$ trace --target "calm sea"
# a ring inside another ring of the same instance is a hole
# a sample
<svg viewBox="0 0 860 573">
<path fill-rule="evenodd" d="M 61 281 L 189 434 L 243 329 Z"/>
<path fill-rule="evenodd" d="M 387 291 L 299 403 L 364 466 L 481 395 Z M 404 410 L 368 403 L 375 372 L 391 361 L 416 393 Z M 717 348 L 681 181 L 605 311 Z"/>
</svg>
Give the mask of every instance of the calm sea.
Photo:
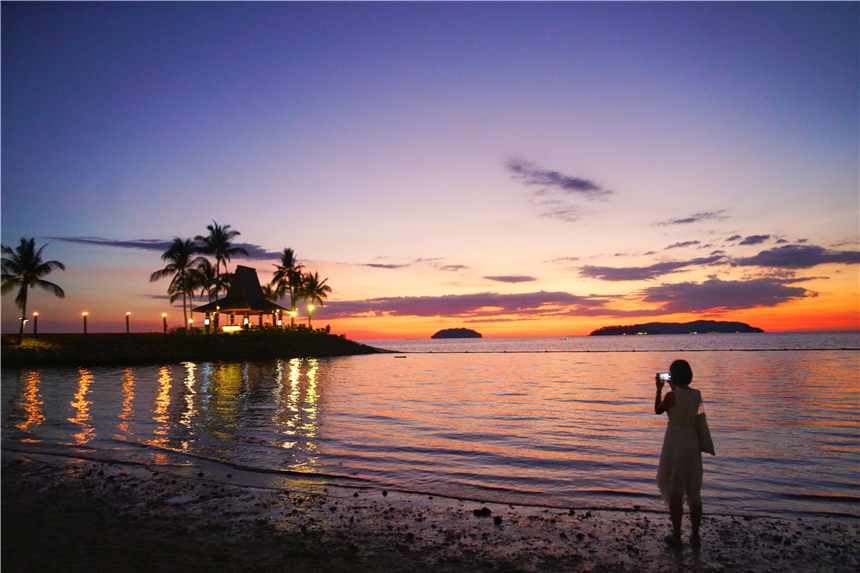
<svg viewBox="0 0 860 573">
<path fill-rule="evenodd" d="M 666 370 L 674 358 L 686 358 L 695 370 L 693 385 L 702 391 L 718 456 L 705 456 L 704 500 L 706 512 L 748 515 L 800 516 L 806 514 L 860 516 L 860 333 L 773 334 L 364 341 L 396 353 L 364 356 L 247 363 L 189 363 L 132 367 L 2 369 L 2 437 L 5 445 L 59 453 L 87 450 L 107 459 L 177 465 L 190 456 L 216 460 L 261 473 L 291 471 L 322 476 L 327 480 L 483 501 L 579 508 L 633 508 L 663 510 L 654 479 L 667 417 L 653 414 L 654 372 Z"/>
</svg>

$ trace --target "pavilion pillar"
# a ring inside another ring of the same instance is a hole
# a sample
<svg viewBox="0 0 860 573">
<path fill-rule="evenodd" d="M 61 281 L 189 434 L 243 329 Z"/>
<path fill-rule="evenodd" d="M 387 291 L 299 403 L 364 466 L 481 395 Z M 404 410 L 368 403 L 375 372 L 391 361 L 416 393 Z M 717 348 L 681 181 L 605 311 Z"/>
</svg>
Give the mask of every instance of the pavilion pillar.
<svg viewBox="0 0 860 573">
<path fill-rule="evenodd" d="M 263 313 L 264 312 L 260 311 L 259 316 L 259 326 L 261 330 L 263 326 Z"/>
<path fill-rule="evenodd" d="M 249 312 L 245 311 L 243 318 L 243 330 L 249 330 Z"/>
<path fill-rule="evenodd" d="M 210 314 L 211 313 L 207 312 L 204 320 L 205 330 L 205 334 L 209 334 L 210 323 L 211 317 L 210 319 Z"/>
</svg>

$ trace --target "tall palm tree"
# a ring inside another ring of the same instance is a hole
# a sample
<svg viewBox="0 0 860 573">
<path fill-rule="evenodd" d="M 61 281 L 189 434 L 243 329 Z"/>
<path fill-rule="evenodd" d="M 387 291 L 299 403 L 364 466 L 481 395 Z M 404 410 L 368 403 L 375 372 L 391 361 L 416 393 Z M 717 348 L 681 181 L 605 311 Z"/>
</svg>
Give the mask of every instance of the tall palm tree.
<svg viewBox="0 0 860 573">
<path fill-rule="evenodd" d="M 198 268 L 205 261 L 205 257 L 193 257 L 199 250 L 191 239 L 181 239 L 177 237 L 161 258 L 168 263 L 164 268 L 151 274 L 150 282 L 173 276 L 167 292 L 171 295 L 170 303 L 176 301 L 181 293 L 182 294 L 184 323 L 187 328 L 188 322 L 186 296 L 195 285 L 200 283 L 202 279 L 201 274 Z"/>
<path fill-rule="evenodd" d="M 283 295 L 289 292 L 291 307 L 291 326 L 294 326 L 294 313 L 296 309 L 296 303 L 299 297 L 302 285 L 302 272 L 303 266 L 297 262 L 293 249 L 289 248 L 285 248 L 281 254 L 281 262 L 277 265 L 272 281 L 272 285 L 276 287 L 276 291 Z"/>
<path fill-rule="evenodd" d="M 200 290 L 202 294 L 206 294 L 209 302 L 213 302 L 219 283 L 219 278 L 216 274 L 215 269 L 208 259 L 203 259 L 203 262 L 199 265 L 197 269 L 200 275 L 200 281 L 195 288 Z"/>
<path fill-rule="evenodd" d="M 224 266 L 224 273 L 228 272 L 227 262 L 230 261 L 232 256 L 240 254 L 249 256 L 247 250 L 241 247 L 232 247 L 232 241 L 241 234 L 240 231 L 232 230 L 230 225 L 219 226 L 214 220 L 212 224 L 206 227 L 209 232 L 207 236 L 199 235 L 195 237 L 195 241 L 201 241 L 200 252 L 209 255 L 214 256 L 216 260 L 216 276 L 220 276 L 220 269 L 222 262 Z"/>
<path fill-rule="evenodd" d="M 328 293 L 332 292 L 331 287 L 326 284 L 327 278 L 320 280 L 318 272 L 310 273 L 309 271 L 304 277 L 301 293 L 303 298 L 308 301 L 311 306 L 318 302 L 320 307 L 323 307 L 323 299 L 326 298 Z M 311 328 L 311 314 L 309 311 L 309 328 Z"/>
<path fill-rule="evenodd" d="M 9 247 L 2 245 L 2 284 L 0 291 L 5 294 L 18 287 L 18 293 L 15 299 L 16 305 L 23 310 L 18 340 L 18 344 L 22 344 L 28 296 L 28 290 L 33 287 L 38 287 L 51 293 L 60 298 L 65 298 L 65 292 L 56 284 L 40 279 L 56 269 L 65 270 L 64 264 L 56 260 L 42 261 L 42 252 L 47 244 L 36 250 L 34 239 L 21 238 L 20 244 L 13 250 Z"/>
</svg>

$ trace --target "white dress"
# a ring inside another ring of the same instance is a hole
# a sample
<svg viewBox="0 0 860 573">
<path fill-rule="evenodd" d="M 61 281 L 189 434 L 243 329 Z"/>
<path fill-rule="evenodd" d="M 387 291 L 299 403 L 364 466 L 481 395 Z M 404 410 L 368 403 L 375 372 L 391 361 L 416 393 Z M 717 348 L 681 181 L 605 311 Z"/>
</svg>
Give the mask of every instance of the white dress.
<svg viewBox="0 0 860 573">
<path fill-rule="evenodd" d="M 701 505 L 700 495 L 703 475 L 702 458 L 695 422 L 702 403 L 700 391 L 688 387 L 677 386 L 674 391 L 676 399 L 675 404 L 667 410 L 669 421 L 666 431 L 658 469 L 657 480 L 662 498 L 668 505 L 672 497 L 687 498 L 688 504 Z"/>
</svg>

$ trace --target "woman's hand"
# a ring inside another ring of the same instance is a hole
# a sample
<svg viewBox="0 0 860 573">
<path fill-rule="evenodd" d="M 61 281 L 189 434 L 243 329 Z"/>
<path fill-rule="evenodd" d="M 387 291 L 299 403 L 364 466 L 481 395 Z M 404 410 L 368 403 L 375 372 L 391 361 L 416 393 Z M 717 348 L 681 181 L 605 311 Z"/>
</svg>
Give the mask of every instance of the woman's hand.
<svg viewBox="0 0 860 573">
<path fill-rule="evenodd" d="M 675 404 L 676 399 L 673 392 L 668 393 L 664 399 L 662 395 L 662 390 L 666 382 L 660 378 L 658 373 L 655 379 L 657 391 L 655 398 L 655 414 L 662 414 Z M 670 380 L 669 384 L 674 390 L 674 387 Z"/>
</svg>

